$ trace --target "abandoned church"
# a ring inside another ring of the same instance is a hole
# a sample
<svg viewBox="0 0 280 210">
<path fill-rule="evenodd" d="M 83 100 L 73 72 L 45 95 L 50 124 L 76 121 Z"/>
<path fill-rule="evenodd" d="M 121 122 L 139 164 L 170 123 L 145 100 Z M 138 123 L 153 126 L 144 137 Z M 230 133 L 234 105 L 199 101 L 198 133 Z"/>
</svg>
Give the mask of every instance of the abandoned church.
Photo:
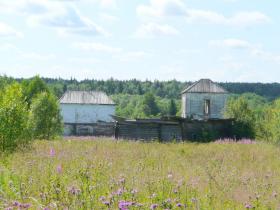
<svg viewBox="0 0 280 210">
<path fill-rule="evenodd" d="M 231 130 L 233 119 L 224 119 L 223 113 L 229 93 L 223 88 L 209 79 L 202 79 L 187 87 L 181 92 L 182 106 L 182 117 L 172 116 L 168 116 L 157 119 L 137 119 L 131 120 L 115 116 L 115 108 L 116 104 L 104 92 L 84 91 L 67 91 L 60 100 L 62 117 L 64 121 L 64 132 L 65 136 L 74 135 L 113 136 L 118 139 L 145 140 L 157 140 L 161 141 L 182 140 L 191 140 L 214 139 L 231 137 Z"/>
</svg>

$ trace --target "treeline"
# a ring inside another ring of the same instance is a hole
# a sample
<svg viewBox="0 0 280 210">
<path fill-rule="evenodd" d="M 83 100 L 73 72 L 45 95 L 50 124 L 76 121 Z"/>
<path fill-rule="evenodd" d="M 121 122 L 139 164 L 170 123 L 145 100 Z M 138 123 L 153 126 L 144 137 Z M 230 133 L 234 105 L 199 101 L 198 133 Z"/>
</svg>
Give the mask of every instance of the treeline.
<svg viewBox="0 0 280 210">
<path fill-rule="evenodd" d="M 157 81 L 159 80 L 151 81 L 142 81 L 134 79 L 130 80 L 124 80 L 124 81 L 112 79 L 104 80 L 88 80 L 78 81 L 74 79 L 67 80 L 63 79 L 59 79 L 41 78 L 46 82 L 50 89 L 54 92 L 57 97 L 59 97 L 67 90 L 98 90 L 106 92 L 109 95 L 123 94 L 136 95 L 143 95 L 148 92 L 152 93 L 156 96 L 163 98 L 172 99 L 180 99 L 180 93 L 184 88 L 192 83 L 191 81 L 186 82 L 182 82 L 174 80 L 168 81 Z M 218 83 L 225 88 L 230 92 L 234 94 L 241 94 L 249 92 L 262 96 L 271 101 L 275 99 L 280 97 L 280 83 L 235 83 L 230 82 L 226 83 Z M 0 86 L 3 81 L 10 82 L 14 81 L 15 79 L 8 77 L 2 76 L 0 79 Z M 18 82 L 25 81 L 24 79 L 16 79 Z"/>
<path fill-rule="evenodd" d="M 59 104 L 56 96 L 50 90 L 45 82 L 38 77 L 36 77 L 31 80 L 26 80 L 19 83 L 13 80 L 9 81 L 4 79 L 0 84 L 0 151 L 11 151 L 20 146 L 25 146 L 34 139 L 52 139 L 61 134 L 63 130 L 62 117 L 61 119 Z"/>
</svg>

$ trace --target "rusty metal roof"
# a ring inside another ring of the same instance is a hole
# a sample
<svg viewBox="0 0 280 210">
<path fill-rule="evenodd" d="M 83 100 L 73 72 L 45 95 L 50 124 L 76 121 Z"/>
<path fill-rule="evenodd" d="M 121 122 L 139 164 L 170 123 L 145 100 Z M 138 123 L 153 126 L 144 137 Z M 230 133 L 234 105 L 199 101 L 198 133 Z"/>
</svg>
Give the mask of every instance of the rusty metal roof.
<svg viewBox="0 0 280 210">
<path fill-rule="evenodd" d="M 90 104 L 109 105 L 115 105 L 115 104 L 111 98 L 107 96 L 104 92 L 98 91 L 68 91 L 64 93 L 65 94 L 61 97 L 60 102 L 62 104 Z"/>
<path fill-rule="evenodd" d="M 228 93 L 228 91 L 224 89 L 224 88 L 210 80 L 211 79 L 202 79 L 189 86 L 184 90 L 183 89 L 182 94 L 185 93 Z"/>
</svg>

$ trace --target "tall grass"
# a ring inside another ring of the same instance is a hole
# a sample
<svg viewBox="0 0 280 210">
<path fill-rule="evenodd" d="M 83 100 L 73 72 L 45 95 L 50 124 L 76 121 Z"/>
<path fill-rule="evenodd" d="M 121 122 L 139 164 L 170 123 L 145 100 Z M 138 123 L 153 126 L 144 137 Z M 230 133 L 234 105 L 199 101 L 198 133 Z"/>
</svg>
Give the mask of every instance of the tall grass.
<svg viewBox="0 0 280 210">
<path fill-rule="evenodd" d="M 117 141 L 107 139 L 85 140 L 73 140 L 67 140 L 50 142 L 44 141 L 38 141 L 34 143 L 32 152 L 20 152 L 4 157 L 0 161 L 0 209 L 104 209 L 248 209 L 252 208 L 259 209 L 280 209 L 279 195 L 280 191 L 280 149 L 275 146 L 261 143 L 255 144 L 220 144 L 216 143 L 204 144 L 194 144 L 188 143 L 172 144 L 149 143 Z"/>
</svg>

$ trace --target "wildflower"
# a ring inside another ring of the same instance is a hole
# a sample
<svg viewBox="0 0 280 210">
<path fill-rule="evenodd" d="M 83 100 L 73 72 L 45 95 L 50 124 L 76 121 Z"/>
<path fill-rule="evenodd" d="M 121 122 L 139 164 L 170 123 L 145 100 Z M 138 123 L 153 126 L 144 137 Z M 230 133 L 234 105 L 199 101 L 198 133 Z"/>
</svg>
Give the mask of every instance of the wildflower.
<svg viewBox="0 0 280 210">
<path fill-rule="evenodd" d="M 72 187 L 68 189 L 68 192 L 73 195 L 79 195 L 81 192 L 81 190 L 77 188 L 76 189 L 73 185 Z"/>
<path fill-rule="evenodd" d="M 123 177 L 119 179 L 119 183 L 122 184 L 126 183 L 125 182 L 125 177 L 124 179 Z"/>
<path fill-rule="evenodd" d="M 164 201 L 167 203 L 171 203 L 171 199 L 169 198 Z"/>
<path fill-rule="evenodd" d="M 126 207 L 129 207 L 135 204 L 136 203 L 124 201 L 119 201 L 118 207 L 120 208 L 118 209 L 124 210 L 128 208 Z"/>
<path fill-rule="evenodd" d="M 55 150 L 52 148 L 51 148 L 49 153 L 51 157 L 55 156 Z"/>
<path fill-rule="evenodd" d="M 183 204 L 179 203 L 177 203 L 176 206 L 180 208 L 183 207 Z"/>
<path fill-rule="evenodd" d="M 115 194 L 119 196 L 123 194 L 123 189 L 120 188 L 120 190 L 119 188 Z"/>
<path fill-rule="evenodd" d="M 155 193 L 154 193 L 150 196 L 150 198 L 154 198 L 158 195 Z"/>
<path fill-rule="evenodd" d="M 57 173 L 61 174 L 62 172 L 62 166 L 60 165 L 58 165 L 56 169 Z"/>
<path fill-rule="evenodd" d="M 192 198 L 191 200 L 193 203 L 197 202 L 197 199 L 196 198 Z"/>
<path fill-rule="evenodd" d="M 138 190 L 136 189 L 132 189 L 131 192 L 131 194 L 136 195 L 134 194 L 138 193 Z"/>
<path fill-rule="evenodd" d="M 102 196 L 98 199 L 101 201 L 105 201 L 106 197 L 105 199 L 105 196 Z"/>
<path fill-rule="evenodd" d="M 179 193 L 178 192 L 178 189 L 174 189 L 173 192 L 175 194 Z"/>
<path fill-rule="evenodd" d="M 173 177 L 174 176 L 170 173 L 167 175 L 168 179 L 172 179 Z"/>
<path fill-rule="evenodd" d="M 110 201 L 104 201 L 103 204 L 107 206 L 110 206 Z"/>
<path fill-rule="evenodd" d="M 250 204 L 245 204 L 245 208 L 248 209 L 252 209 L 254 207 Z"/>
<path fill-rule="evenodd" d="M 13 206 L 16 207 L 20 205 L 20 203 L 16 201 L 14 203 L 13 201 Z"/>
<path fill-rule="evenodd" d="M 158 206 L 158 204 L 152 204 L 150 207 L 151 210 L 153 210 L 157 208 Z"/>
</svg>

